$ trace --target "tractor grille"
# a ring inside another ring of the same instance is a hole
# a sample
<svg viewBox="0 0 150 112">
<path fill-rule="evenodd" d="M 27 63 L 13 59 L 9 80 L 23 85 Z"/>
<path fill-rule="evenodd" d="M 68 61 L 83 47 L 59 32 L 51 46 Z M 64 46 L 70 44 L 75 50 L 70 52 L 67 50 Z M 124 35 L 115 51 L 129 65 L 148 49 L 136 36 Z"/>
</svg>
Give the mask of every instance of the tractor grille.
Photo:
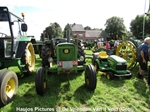
<svg viewBox="0 0 150 112">
<path fill-rule="evenodd" d="M 116 70 L 127 70 L 127 65 L 116 65 Z"/>
</svg>

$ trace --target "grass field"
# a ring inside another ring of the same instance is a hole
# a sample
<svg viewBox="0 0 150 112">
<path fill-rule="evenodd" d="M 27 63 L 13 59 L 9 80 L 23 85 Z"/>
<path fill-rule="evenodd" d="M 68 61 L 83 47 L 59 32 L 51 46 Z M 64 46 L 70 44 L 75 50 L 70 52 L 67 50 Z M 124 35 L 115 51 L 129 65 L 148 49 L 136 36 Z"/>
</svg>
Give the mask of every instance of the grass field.
<svg viewBox="0 0 150 112">
<path fill-rule="evenodd" d="M 70 74 L 69 78 L 70 80 L 70 84 L 68 83 L 68 79 L 67 75 L 50 74 L 48 77 L 48 88 L 46 93 L 42 96 L 37 95 L 35 88 L 35 74 L 31 76 L 27 77 L 19 77 L 19 86 L 17 94 L 13 101 L 5 106 L 6 107 L 1 108 L 1 112 L 23 112 L 27 111 L 32 112 L 36 111 L 47 112 L 53 111 L 60 110 L 60 112 L 64 111 L 64 112 L 68 111 L 69 112 L 82 112 L 86 111 L 90 112 L 93 111 L 101 112 L 99 111 L 110 112 L 129 112 L 133 111 L 138 112 L 146 112 L 150 111 L 150 86 L 148 86 L 146 82 L 147 76 L 146 74 L 144 79 L 138 79 L 135 74 L 137 74 L 138 66 L 136 66 L 132 71 L 133 77 L 130 79 L 126 79 L 122 77 L 114 79 L 115 80 L 109 80 L 104 76 L 99 75 L 101 74 L 97 74 L 97 88 L 92 92 L 87 90 L 84 84 L 85 84 L 84 77 L 84 72 L 83 72 L 76 74 Z M 41 59 L 40 59 L 37 54 L 35 73 L 37 68 L 41 66 Z M 18 68 L 13 67 L 9 68 L 19 74 L 19 72 Z M 86 52 L 91 53 L 91 50 Z M 89 62 L 90 64 L 90 60 L 86 60 Z"/>
</svg>

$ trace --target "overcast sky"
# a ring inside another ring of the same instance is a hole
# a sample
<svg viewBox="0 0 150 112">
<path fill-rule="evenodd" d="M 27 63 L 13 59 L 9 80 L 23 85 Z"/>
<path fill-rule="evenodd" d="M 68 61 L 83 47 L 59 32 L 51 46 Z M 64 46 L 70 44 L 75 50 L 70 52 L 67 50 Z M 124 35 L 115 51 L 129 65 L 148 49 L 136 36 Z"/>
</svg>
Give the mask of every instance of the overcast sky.
<svg viewBox="0 0 150 112">
<path fill-rule="evenodd" d="M 39 39 L 41 34 L 43 31 L 50 23 L 56 22 L 62 27 L 62 31 L 63 29 L 67 23 L 72 24 L 72 23 L 81 24 L 83 25 L 83 27 L 89 26 L 92 28 L 103 28 L 104 30 L 105 26 L 106 20 L 113 16 L 116 16 L 124 19 L 124 23 L 127 29 L 129 30 L 131 20 L 134 19 L 137 15 L 141 15 L 148 11 L 149 5 L 149 0 L 0 0 L 0 6 L 7 6 L 9 9 L 9 11 L 21 17 L 21 13 L 24 12 L 25 16 L 25 20 L 28 25 L 28 35 L 33 35 L 38 39 Z"/>
</svg>

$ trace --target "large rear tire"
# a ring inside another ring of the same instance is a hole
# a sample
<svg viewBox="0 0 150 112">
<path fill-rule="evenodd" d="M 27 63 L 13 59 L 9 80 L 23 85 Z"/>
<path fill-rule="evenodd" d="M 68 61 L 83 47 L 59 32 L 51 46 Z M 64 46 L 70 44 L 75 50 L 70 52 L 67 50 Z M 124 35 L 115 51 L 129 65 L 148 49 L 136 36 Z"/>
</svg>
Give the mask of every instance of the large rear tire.
<svg viewBox="0 0 150 112">
<path fill-rule="evenodd" d="M 121 57 L 125 59 L 126 61 L 127 59 L 127 69 L 131 70 L 132 69 L 136 66 L 137 62 L 137 49 L 135 45 L 130 41 L 123 41 L 123 42 L 119 44 L 116 50 L 116 55 Z"/>
<path fill-rule="evenodd" d="M 43 47 L 42 45 L 42 66 L 45 67 L 47 66 L 50 67 L 50 65 L 48 61 L 48 58 L 52 56 L 52 52 L 49 46 L 48 45 L 44 45 Z"/>
<path fill-rule="evenodd" d="M 82 47 L 79 43 L 78 45 L 78 65 L 84 65 L 86 63 L 85 60 L 85 53 L 83 48 L 82 50 Z"/>
<path fill-rule="evenodd" d="M 0 86 L 1 84 L 0 89 L 0 107 L 1 107 L 7 104 L 12 101 L 17 92 L 18 88 L 18 79 L 16 73 L 12 71 L 8 70 L 3 70 L 1 71 L 0 72 Z"/>
<path fill-rule="evenodd" d="M 33 43 L 28 43 L 25 50 L 23 55 L 22 58 L 22 64 L 26 65 L 25 66 L 25 70 L 27 71 L 23 72 L 25 74 L 23 75 L 28 75 L 32 74 L 33 70 L 34 72 L 35 62 L 35 57 L 34 48 L 32 44 Z"/>
<path fill-rule="evenodd" d="M 97 84 L 96 71 L 97 70 L 95 70 L 93 65 L 89 64 L 90 65 L 87 65 L 85 73 L 85 84 L 88 89 L 93 91 L 94 90 L 95 90 Z"/>
<path fill-rule="evenodd" d="M 36 73 L 36 76 L 35 81 L 36 91 L 38 95 L 43 95 L 46 91 L 47 87 L 47 83 L 45 71 L 43 67 L 42 67 L 38 68 L 38 69 Z"/>
</svg>

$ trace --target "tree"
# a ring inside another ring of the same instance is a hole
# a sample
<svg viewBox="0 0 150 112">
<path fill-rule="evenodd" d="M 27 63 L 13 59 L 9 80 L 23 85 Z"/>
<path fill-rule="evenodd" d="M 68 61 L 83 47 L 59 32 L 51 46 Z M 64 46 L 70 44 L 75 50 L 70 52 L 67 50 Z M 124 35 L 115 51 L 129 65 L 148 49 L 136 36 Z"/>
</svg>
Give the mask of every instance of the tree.
<svg viewBox="0 0 150 112">
<path fill-rule="evenodd" d="M 116 39 L 121 37 L 125 34 L 123 33 L 126 32 L 126 27 L 125 27 L 123 18 L 119 18 L 119 17 L 114 16 L 106 20 L 105 26 L 106 26 L 105 30 L 109 35 L 112 39 Z"/>
<path fill-rule="evenodd" d="M 98 30 L 103 31 L 103 28 L 94 28 L 91 30 Z"/>
<path fill-rule="evenodd" d="M 66 30 L 68 30 L 69 28 L 70 32 L 70 37 L 73 37 L 74 36 L 72 30 L 71 25 L 69 25 L 69 23 L 65 26 L 63 34 L 64 39 L 65 38 L 67 38 L 66 34 Z"/>
<path fill-rule="evenodd" d="M 83 30 L 91 30 L 91 27 L 87 26 L 83 28 L 85 29 Z"/>
<path fill-rule="evenodd" d="M 136 18 L 132 20 L 130 24 L 130 29 L 133 34 L 135 37 L 141 39 L 139 38 L 143 38 L 143 22 L 145 18 L 145 20 L 144 35 L 145 38 L 145 36 L 150 34 L 150 21 L 149 17 L 142 15 L 138 15 L 135 17 Z"/>
<path fill-rule="evenodd" d="M 62 33 L 63 35 L 62 30 L 59 24 L 55 22 L 56 23 L 49 23 L 51 24 L 47 27 L 46 27 L 44 31 L 47 38 L 52 39 L 50 38 L 62 37 Z"/>
</svg>

